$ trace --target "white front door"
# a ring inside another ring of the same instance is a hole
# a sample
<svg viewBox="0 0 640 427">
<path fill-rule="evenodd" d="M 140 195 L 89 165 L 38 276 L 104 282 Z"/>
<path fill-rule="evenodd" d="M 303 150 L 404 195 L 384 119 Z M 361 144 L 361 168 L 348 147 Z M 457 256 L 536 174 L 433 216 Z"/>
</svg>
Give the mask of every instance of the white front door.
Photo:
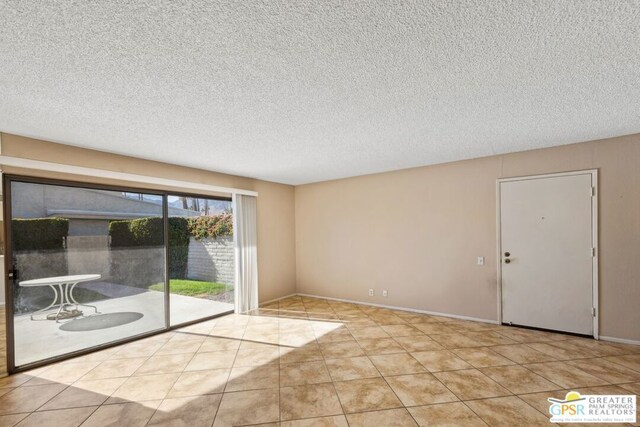
<svg viewBox="0 0 640 427">
<path fill-rule="evenodd" d="M 507 323 L 582 334 L 593 335 L 594 298 L 593 291 L 594 233 L 592 203 L 592 190 L 594 178 L 591 171 L 567 175 L 544 176 L 501 181 L 499 185 L 502 301 L 502 322 Z"/>
</svg>

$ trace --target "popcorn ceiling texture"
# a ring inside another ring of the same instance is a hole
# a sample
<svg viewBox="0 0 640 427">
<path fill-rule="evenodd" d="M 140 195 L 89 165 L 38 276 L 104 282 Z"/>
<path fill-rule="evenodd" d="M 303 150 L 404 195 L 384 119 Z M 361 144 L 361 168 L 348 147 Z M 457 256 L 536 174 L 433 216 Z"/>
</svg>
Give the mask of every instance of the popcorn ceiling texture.
<svg viewBox="0 0 640 427">
<path fill-rule="evenodd" d="M 640 132 L 640 1 L 539 0 L 409 1 L 168 1 L 0 1 L 0 130 L 128 155 L 291 184 L 298 184 Z"/>
</svg>

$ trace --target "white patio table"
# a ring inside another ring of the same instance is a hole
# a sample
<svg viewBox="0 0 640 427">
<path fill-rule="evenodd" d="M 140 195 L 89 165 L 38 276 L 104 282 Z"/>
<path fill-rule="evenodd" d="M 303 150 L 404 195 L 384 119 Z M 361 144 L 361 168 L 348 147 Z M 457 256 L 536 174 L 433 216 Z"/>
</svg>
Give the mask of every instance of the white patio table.
<svg viewBox="0 0 640 427">
<path fill-rule="evenodd" d="M 57 313 L 53 318 L 58 322 L 60 318 L 67 318 L 71 316 L 60 315 L 66 305 L 75 305 L 77 310 L 78 306 L 84 306 L 93 308 L 97 314 L 98 312 L 97 307 L 92 305 L 82 304 L 76 301 L 73 295 L 73 290 L 78 283 L 86 282 L 100 279 L 102 275 L 96 274 L 85 274 L 83 275 L 76 275 L 52 277 L 23 281 L 19 282 L 19 286 L 24 287 L 34 287 L 49 286 L 54 292 L 54 300 L 50 305 L 43 309 L 38 310 L 31 314 L 31 320 L 35 320 L 34 315 L 44 312 L 54 307 L 59 306 Z M 60 296 L 60 301 L 58 304 L 58 291 Z M 83 313 L 79 312 L 80 313 L 70 317 L 75 317 Z"/>
</svg>

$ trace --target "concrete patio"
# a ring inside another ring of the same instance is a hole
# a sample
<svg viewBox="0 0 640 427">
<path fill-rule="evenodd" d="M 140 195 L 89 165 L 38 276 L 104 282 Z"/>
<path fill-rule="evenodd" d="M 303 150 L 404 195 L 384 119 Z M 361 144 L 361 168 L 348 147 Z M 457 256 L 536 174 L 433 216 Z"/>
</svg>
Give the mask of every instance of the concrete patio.
<svg viewBox="0 0 640 427">
<path fill-rule="evenodd" d="M 99 313 L 95 314 L 92 308 L 81 306 L 84 316 L 57 323 L 53 320 L 31 320 L 29 314 L 19 315 L 14 317 L 16 367 L 49 358 L 154 331 L 164 328 L 164 292 L 144 291 L 136 294 L 119 297 L 90 303 L 98 308 Z M 234 308 L 233 304 L 179 295 L 171 294 L 170 298 L 171 316 L 171 324 L 175 325 L 232 311 Z"/>
</svg>

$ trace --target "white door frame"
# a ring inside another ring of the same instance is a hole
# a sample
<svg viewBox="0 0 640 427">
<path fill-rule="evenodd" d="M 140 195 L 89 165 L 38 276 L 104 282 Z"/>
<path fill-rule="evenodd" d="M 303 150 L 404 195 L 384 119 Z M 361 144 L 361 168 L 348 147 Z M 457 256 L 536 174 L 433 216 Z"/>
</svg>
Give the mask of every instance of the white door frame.
<svg viewBox="0 0 640 427">
<path fill-rule="evenodd" d="M 518 177 L 502 178 L 498 179 L 496 183 L 496 189 L 497 237 L 497 270 L 498 322 L 502 324 L 502 261 L 501 234 L 501 199 L 500 186 L 501 182 L 520 181 L 535 179 L 590 174 L 592 186 L 592 242 L 594 250 L 594 256 L 592 257 L 593 299 L 593 307 L 595 310 L 593 318 L 593 335 L 595 339 L 599 339 L 599 316 L 600 312 L 598 302 L 599 292 L 598 269 L 599 262 L 598 235 L 598 169 L 585 170 Z"/>
</svg>

